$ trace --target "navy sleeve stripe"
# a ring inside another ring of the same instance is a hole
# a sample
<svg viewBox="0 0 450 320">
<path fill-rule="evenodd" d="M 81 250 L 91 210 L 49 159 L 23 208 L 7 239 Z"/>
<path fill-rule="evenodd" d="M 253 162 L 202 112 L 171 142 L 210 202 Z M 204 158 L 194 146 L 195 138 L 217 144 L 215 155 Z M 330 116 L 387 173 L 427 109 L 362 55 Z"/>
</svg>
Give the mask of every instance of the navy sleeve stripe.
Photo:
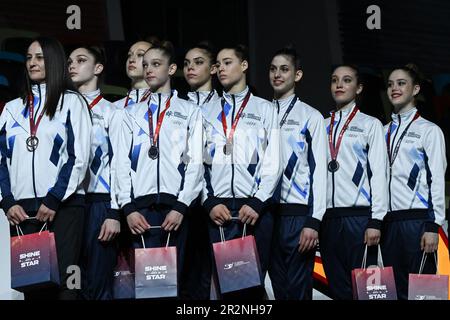
<svg viewBox="0 0 450 320">
<path fill-rule="evenodd" d="M 6 140 L 6 122 L 0 131 L 0 150 L 1 154 L 0 171 L 0 187 L 2 198 L 4 198 L 12 195 L 11 192 L 11 188 L 8 168 L 6 159 L 7 161 L 8 150 Z"/>
<path fill-rule="evenodd" d="M 70 117 L 70 111 L 69 109 L 66 122 L 67 136 L 68 140 L 67 143 L 68 159 L 66 163 L 62 167 L 58 176 L 57 181 L 54 187 L 50 191 L 55 197 L 61 201 L 63 199 L 68 187 L 72 173 L 75 162 L 76 157 L 75 153 L 74 146 L 75 139 Z"/>
</svg>

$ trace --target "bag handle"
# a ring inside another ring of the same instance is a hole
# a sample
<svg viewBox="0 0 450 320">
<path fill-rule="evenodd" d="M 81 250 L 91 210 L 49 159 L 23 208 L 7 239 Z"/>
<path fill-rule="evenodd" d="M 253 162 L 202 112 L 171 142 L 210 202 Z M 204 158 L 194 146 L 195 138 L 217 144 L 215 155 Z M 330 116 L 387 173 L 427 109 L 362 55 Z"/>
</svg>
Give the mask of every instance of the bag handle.
<svg viewBox="0 0 450 320">
<path fill-rule="evenodd" d="M 378 245 L 378 251 L 377 249 L 378 253 L 378 256 L 377 263 L 380 267 L 384 269 L 384 264 L 381 251 L 381 247 L 379 243 Z"/>
<path fill-rule="evenodd" d="M 19 224 L 17 224 L 16 227 L 17 234 L 20 240 L 20 236 L 24 236 L 23 230 L 21 229 Z M 39 236 L 41 234 L 44 229 L 44 227 L 47 232 L 48 228 L 47 222 L 45 222 L 39 232 Z M 37 218 L 35 217 L 29 217 L 24 220 L 34 220 Z"/>
<path fill-rule="evenodd" d="M 224 228 L 223 226 L 219 226 L 219 231 L 222 244 L 224 242 L 225 242 Z M 247 224 L 245 223 L 243 227 L 242 240 L 247 234 L 246 235 L 247 228 Z M 241 220 L 237 217 L 232 217 L 231 220 L 237 221 Z"/>
<path fill-rule="evenodd" d="M 379 244 L 378 243 L 377 250 L 377 265 L 382 268 L 384 269 L 384 264 L 381 252 L 381 248 Z M 366 269 L 367 259 L 367 255 L 368 247 L 366 244 L 365 246 L 362 263 L 361 268 L 362 269 Z"/>
<path fill-rule="evenodd" d="M 422 274 L 423 270 L 424 267 L 427 259 L 428 254 L 424 251 L 423 252 L 422 258 L 419 270 L 419 274 Z M 436 274 L 438 274 L 438 262 L 435 250 L 433 253 L 433 254 L 435 262 L 436 268 Z"/>
<path fill-rule="evenodd" d="M 165 248 L 168 248 L 170 239 L 171 232 L 169 230 L 167 239 L 166 243 Z M 141 238 L 143 248 L 146 249 L 144 238 L 142 233 L 140 236 Z M 161 229 L 161 226 L 150 226 L 150 229 Z"/>
</svg>

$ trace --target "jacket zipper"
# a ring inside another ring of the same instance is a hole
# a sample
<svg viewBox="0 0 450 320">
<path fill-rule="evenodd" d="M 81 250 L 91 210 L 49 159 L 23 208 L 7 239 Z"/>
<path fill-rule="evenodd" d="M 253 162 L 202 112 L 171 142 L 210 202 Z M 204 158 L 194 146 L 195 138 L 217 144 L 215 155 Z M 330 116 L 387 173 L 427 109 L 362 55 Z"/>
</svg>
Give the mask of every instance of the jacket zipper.
<svg viewBox="0 0 450 320">
<path fill-rule="evenodd" d="M 160 152 L 158 152 L 157 163 L 157 198 L 156 203 L 158 204 L 160 201 Z M 160 114 L 161 99 L 161 95 L 159 92 L 158 96 L 159 100 L 158 102 L 157 117 L 157 122 L 158 122 Z M 158 147 L 159 150 L 159 135 L 156 142 Z M 153 128 L 153 123 L 152 126 Z"/>
<path fill-rule="evenodd" d="M 389 159 L 389 211 L 392 212 L 392 203 L 391 190 L 392 172 L 392 167 L 393 163 L 391 163 L 391 159 Z M 392 158 L 392 153 L 395 139 L 397 135 L 400 130 L 401 124 L 401 119 L 400 115 L 398 115 L 398 119 L 399 123 L 398 127 L 393 139 L 390 144 L 391 144 L 391 150 L 389 150 L 389 152 L 391 155 Z"/>
<path fill-rule="evenodd" d="M 35 197 L 35 208 L 36 212 L 39 208 L 39 205 L 37 199 L 36 181 L 35 172 L 35 150 L 33 150 L 32 159 L 32 175 L 33 189 Z M 38 84 L 39 100 L 39 104 L 37 109 L 36 114 L 38 114 L 41 106 L 42 98 L 41 90 L 39 85 Z M 29 112 L 31 111 L 29 108 Z M 34 119 L 36 118 L 35 116 Z"/>
<path fill-rule="evenodd" d="M 332 172 L 332 207 L 335 208 L 335 172 Z M 337 125 L 335 129 L 335 131 L 333 135 L 333 146 L 337 145 L 336 144 L 336 139 L 337 131 L 339 127 L 340 123 L 342 119 L 342 111 L 340 111 L 340 117 Z"/>
<path fill-rule="evenodd" d="M 233 147 L 231 154 L 231 165 L 232 169 L 231 180 L 231 188 L 233 200 L 233 204 L 235 199 L 234 182 L 234 158 Z M 231 123 L 233 123 L 235 115 L 235 95 L 232 95 L 233 105 L 232 114 Z M 234 207 L 233 209 L 235 209 Z"/>
</svg>

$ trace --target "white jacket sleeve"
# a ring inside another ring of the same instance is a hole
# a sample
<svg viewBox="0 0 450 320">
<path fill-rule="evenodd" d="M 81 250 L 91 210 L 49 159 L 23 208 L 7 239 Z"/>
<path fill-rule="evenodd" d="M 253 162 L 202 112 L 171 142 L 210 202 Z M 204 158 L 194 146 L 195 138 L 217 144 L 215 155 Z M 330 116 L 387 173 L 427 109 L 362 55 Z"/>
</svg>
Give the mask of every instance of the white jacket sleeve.
<svg viewBox="0 0 450 320">
<path fill-rule="evenodd" d="M 119 137 L 115 171 L 117 184 L 116 185 L 118 204 L 121 209 L 123 209 L 125 215 L 127 215 L 137 210 L 136 209 L 132 201 L 132 190 L 131 167 L 131 160 L 129 157 L 133 141 L 133 131 L 132 126 L 133 120 L 128 112 L 126 111 L 122 111 L 121 133 Z"/>
<path fill-rule="evenodd" d="M 123 113 L 124 111 L 121 109 L 117 109 L 110 115 L 109 124 L 109 128 L 108 132 L 113 152 L 112 159 L 110 159 L 110 183 L 111 209 L 115 211 L 119 209 L 118 202 L 118 186 L 117 173 L 116 171 L 118 167 L 117 163 L 117 159 L 119 154 L 119 143 L 121 135 L 121 129 Z"/>
<path fill-rule="evenodd" d="M 189 125 L 187 144 L 187 157 L 184 157 L 189 160 L 186 164 L 184 185 L 178 196 L 177 201 L 172 209 L 184 214 L 187 210 L 188 206 L 196 199 L 202 190 L 203 162 L 203 130 L 202 117 L 199 109 L 195 108 L 190 116 Z"/>
<path fill-rule="evenodd" d="M 0 117 L 0 200 L 1 206 L 5 213 L 6 214 L 9 209 L 16 204 L 14 197 L 11 192 L 11 187 L 8 167 L 7 163 L 8 153 L 7 138 L 6 136 L 7 132 L 6 128 L 7 124 L 7 118 L 8 114 L 6 105 Z"/>
<path fill-rule="evenodd" d="M 369 228 L 373 228 L 380 229 L 382 221 L 387 212 L 388 200 L 387 171 L 386 171 L 388 159 L 383 127 L 379 120 L 374 120 L 369 131 L 368 143 L 369 147 L 368 154 L 368 164 L 370 167 L 372 173 L 372 177 L 370 179 L 371 192 L 372 196 L 372 218 L 368 225 Z"/>
<path fill-rule="evenodd" d="M 434 125 L 424 132 L 423 144 L 425 153 L 425 164 L 428 172 L 427 179 L 431 179 L 429 181 L 434 214 L 434 221 L 431 221 L 436 225 L 428 225 L 425 231 L 438 232 L 438 227 L 443 225 L 445 217 L 445 173 L 447 164 L 446 159 L 445 140 L 441 130 L 438 126 Z"/>
<path fill-rule="evenodd" d="M 88 166 L 90 154 L 91 139 L 92 123 L 88 107 L 82 98 L 78 94 L 70 99 L 71 104 L 67 113 L 66 121 L 67 147 L 68 158 L 65 164 L 61 167 L 55 184 L 49 191 L 42 202 L 49 208 L 56 211 L 61 203 L 73 194 L 84 180 Z M 64 97 L 67 99 L 70 97 Z"/>
<path fill-rule="evenodd" d="M 312 217 L 320 221 L 325 213 L 326 209 L 326 195 L 325 188 L 327 181 L 327 137 L 324 120 L 320 114 L 310 120 L 311 122 L 308 129 L 310 132 L 311 138 L 310 146 L 311 150 L 307 160 L 310 162 L 310 169 L 312 161 L 314 164 L 314 170 L 309 174 L 312 174 L 312 192 L 313 200 Z"/>
<path fill-rule="evenodd" d="M 249 201 L 248 205 L 253 208 L 256 212 L 260 213 L 264 206 L 264 202 L 270 198 L 275 190 L 281 174 L 281 161 L 280 156 L 281 152 L 280 147 L 280 133 L 279 131 L 277 109 L 271 104 L 269 103 L 261 106 L 261 108 L 267 108 L 265 114 L 265 128 L 267 136 L 267 141 L 268 143 L 262 159 L 261 172 L 260 176 L 261 180 L 257 191 L 254 196 L 255 198 Z"/>
</svg>

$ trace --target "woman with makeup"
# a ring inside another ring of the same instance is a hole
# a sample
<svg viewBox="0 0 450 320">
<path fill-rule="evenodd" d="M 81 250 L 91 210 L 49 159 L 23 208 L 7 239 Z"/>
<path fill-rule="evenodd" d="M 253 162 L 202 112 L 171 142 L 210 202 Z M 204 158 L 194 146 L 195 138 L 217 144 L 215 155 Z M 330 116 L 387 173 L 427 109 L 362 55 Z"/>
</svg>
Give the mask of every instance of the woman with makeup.
<svg viewBox="0 0 450 320">
<path fill-rule="evenodd" d="M 315 254 L 319 236 L 320 223 L 326 209 L 326 195 L 324 191 L 327 181 L 327 167 L 326 156 L 327 142 L 323 116 L 315 109 L 302 101 L 295 93 L 295 86 L 301 80 L 303 73 L 296 50 L 290 45 L 277 51 L 271 62 L 269 72 L 270 83 L 274 90 L 274 104 L 277 108 L 280 129 L 281 159 L 283 173 L 278 188 L 274 195 L 276 209 L 271 261 L 269 273 L 276 300 L 311 300 L 313 291 L 313 273 Z"/>
<path fill-rule="evenodd" d="M 177 91 L 171 89 L 171 78 L 176 72 L 175 56 L 172 45 L 166 42 L 153 47 L 146 52 L 143 58 L 143 64 L 145 79 L 152 93 L 147 102 L 130 105 L 124 111 L 121 134 L 118 151 L 118 166 L 117 170 L 118 188 L 118 201 L 123 211 L 132 234 L 133 248 L 142 248 L 142 240 L 147 248 L 164 247 L 170 235 L 170 245 L 177 246 L 178 262 L 178 277 L 183 267 L 184 249 L 187 229 L 183 218 L 189 207 L 199 194 L 202 186 L 201 181 L 203 171 L 202 160 L 202 123 L 200 110 L 191 103 L 178 97 Z"/>
<path fill-rule="evenodd" d="M 225 240 L 229 240 L 242 236 L 244 224 L 246 224 L 247 233 L 254 234 L 261 264 L 261 278 L 262 288 L 250 289 L 222 297 L 235 297 L 261 299 L 264 295 L 264 281 L 269 262 L 273 223 L 272 213 L 267 208 L 278 182 L 281 169 L 277 110 L 270 102 L 253 95 L 247 85 L 248 58 L 246 48 L 241 45 L 223 48 L 217 55 L 217 69 L 219 81 L 224 88 L 223 98 L 207 104 L 203 109 L 206 142 L 205 159 L 205 182 L 202 197 L 203 205 L 210 218 L 209 225 L 211 243 L 221 242 L 221 226 Z"/>
<path fill-rule="evenodd" d="M 192 205 L 187 216 L 189 227 L 186 249 L 187 250 L 185 268 L 183 275 L 185 279 L 183 294 L 185 299 L 206 300 L 210 299 L 211 272 L 211 267 L 212 259 L 209 244 L 209 238 L 207 225 L 208 219 L 201 204 L 200 196 Z M 188 94 L 188 100 L 200 108 L 215 100 L 220 99 L 213 85 L 213 77 L 216 77 L 216 65 L 215 61 L 216 55 L 215 51 L 209 42 L 200 42 L 188 50 L 185 56 L 183 70 L 185 79 L 191 90 Z"/>
<path fill-rule="evenodd" d="M 78 298 L 78 290 L 68 288 L 68 266 L 78 265 L 82 241 L 85 199 L 85 194 L 82 183 L 84 179 L 89 161 L 91 138 L 91 119 L 89 109 L 84 99 L 74 86 L 69 76 L 66 57 L 62 46 L 56 39 L 45 37 L 37 37 L 28 48 L 26 55 L 26 89 L 21 97 L 6 104 L 4 112 L 0 115 L 0 145 L 1 155 L 0 174 L 1 178 L 0 203 L 11 225 L 11 236 L 17 236 L 16 225 L 25 234 L 39 232 L 45 223 L 49 230 L 54 232 L 60 277 L 60 287 L 45 289 L 27 292 L 24 299 L 60 299 L 69 300 Z"/>
<path fill-rule="evenodd" d="M 129 50 L 127 55 L 126 66 L 126 72 L 127 76 L 131 79 L 131 87 L 127 94 L 127 96 L 113 103 L 120 108 L 125 108 L 130 105 L 141 102 L 145 102 L 149 97 L 150 93 L 148 85 L 144 78 L 144 72 L 142 64 L 143 57 L 146 51 L 151 48 L 153 44 L 149 42 L 145 41 L 138 41 L 131 46 Z"/>
<path fill-rule="evenodd" d="M 320 234 L 320 250 L 324 268 L 329 284 L 331 298 L 339 300 L 349 300 L 353 298 L 352 290 L 351 271 L 356 268 L 360 269 L 366 245 L 369 247 L 368 260 L 372 265 L 380 238 L 381 223 L 387 211 L 387 181 L 386 177 L 387 157 L 383 134 L 383 126 L 379 120 L 360 112 L 356 97 L 362 92 L 363 88 L 357 67 L 349 65 L 342 65 L 335 68 L 331 77 L 331 93 L 337 107 L 331 112 L 331 117 L 326 119 L 326 126 L 328 142 L 327 155 L 328 168 L 327 187 L 327 210 L 322 220 Z"/>
<path fill-rule="evenodd" d="M 428 258 L 423 269 L 423 274 L 436 274 L 436 253 L 439 239 L 438 230 L 445 220 L 445 184 L 446 158 L 445 143 L 442 131 L 437 125 L 421 117 L 418 108 L 417 96 L 420 91 L 421 79 L 419 71 L 415 65 L 407 65 L 395 69 L 390 73 L 387 88 L 387 95 L 393 106 L 392 121 L 385 126 L 386 142 L 389 157 L 388 186 L 388 212 L 384 220 L 382 243 L 383 255 L 386 265 L 393 266 L 398 298 L 402 300 L 408 299 L 408 279 L 409 273 L 419 273 L 422 259 Z"/>
<path fill-rule="evenodd" d="M 118 207 L 110 204 L 115 200 L 111 177 L 115 175 L 111 169 L 113 153 L 113 146 L 117 146 L 118 135 L 120 127 L 113 121 L 115 112 L 118 108 L 108 101 L 104 99 L 100 91 L 99 86 L 104 70 L 105 60 L 101 49 L 94 47 L 79 47 L 72 52 L 68 60 L 69 73 L 73 82 L 89 104 L 93 119 L 92 142 L 88 174 L 85 181 L 86 199 L 85 226 L 82 257 L 81 261 L 82 275 L 82 296 L 88 300 L 112 300 L 112 291 L 113 271 L 117 256 L 116 244 L 113 240 L 120 231 L 120 225 L 118 211 L 112 209 Z"/>
</svg>

